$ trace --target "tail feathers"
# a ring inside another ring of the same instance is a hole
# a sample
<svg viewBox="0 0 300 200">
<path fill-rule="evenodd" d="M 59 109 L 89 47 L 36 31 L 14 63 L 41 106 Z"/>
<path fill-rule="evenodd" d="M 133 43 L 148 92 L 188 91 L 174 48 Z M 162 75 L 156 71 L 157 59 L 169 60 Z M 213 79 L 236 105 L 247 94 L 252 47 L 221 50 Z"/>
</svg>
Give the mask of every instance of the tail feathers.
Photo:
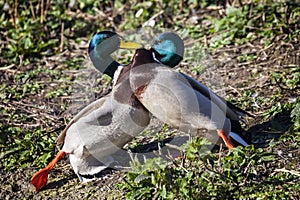
<svg viewBox="0 0 300 200">
<path fill-rule="evenodd" d="M 111 156 L 102 157 L 100 156 L 101 152 L 98 152 L 90 151 L 90 154 L 86 157 L 77 157 L 76 155 L 72 154 L 69 155 L 70 161 L 71 166 L 81 182 L 85 183 L 86 182 L 92 181 L 98 178 L 98 176 L 100 177 L 102 173 L 105 173 L 105 169 L 109 167 L 110 167 L 111 164 L 115 162 L 115 159 Z M 83 154 L 87 155 L 88 151 L 84 146 L 84 150 Z M 95 155 L 96 157 L 92 156 Z M 87 151 L 87 153 L 84 152 Z"/>
<path fill-rule="evenodd" d="M 229 135 L 232 139 L 244 146 L 249 146 L 249 145 L 241 136 L 236 133 L 232 132 L 230 132 Z"/>
<path fill-rule="evenodd" d="M 37 192 L 48 183 L 47 182 L 48 175 L 50 171 L 55 165 L 66 153 L 64 151 L 60 151 L 52 161 L 44 168 L 39 171 L 33 176 L 31 180 L 31 184 L 35 186 Z"/>
<path fill-rule="evenodd" d="M 77 175 L 81 182 L 85 183 L 88 182 L 99 179 L 108 174 L 110 174 L 113 169 L 113 168 L 108 167 L 106 166 L 102 166 L 102 169 L 98 168 L 100 171 L 94 174 L 80 174 L 78 173 Z"/>
</svg>

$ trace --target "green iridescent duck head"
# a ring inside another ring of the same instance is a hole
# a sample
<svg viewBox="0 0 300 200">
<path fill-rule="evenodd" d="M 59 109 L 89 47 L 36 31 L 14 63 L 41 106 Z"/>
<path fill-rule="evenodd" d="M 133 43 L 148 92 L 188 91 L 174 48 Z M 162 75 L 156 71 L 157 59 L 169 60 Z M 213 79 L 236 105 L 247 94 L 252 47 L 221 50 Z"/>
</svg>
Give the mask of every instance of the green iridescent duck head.
<svg viewBox="0 0 300 200">
<path fill-rule="evenodd" d="M 176 34 L 171 32 L 166 32 L 168 33 L 163 33 L 154 39 L 153 43 L 150 50 L 154 52 L 155 56 L 155 58 L 163 64 L 168 66 L 170 67 L 174 67 L 183 59 L 184 51 L 184 44 L 182 39 Z"/>
<path fill-rule="evenodd" d="M 117 69 L 120 64 L 114 60 L 113 59 L 110 55 L 115 51 L 119 49 L 135 49 L 140 48 L 143 46 L 142 45 L 132 42 L 125 41 L 121 36 L 114 32 L 110 31 L 103 31 L 96 33 L 92 38 L 89 44 L 88 52 L 93 64 L 97 69 L 103 73 L 108 75 L 113 78 L 114 73 Z"/>
</svg>

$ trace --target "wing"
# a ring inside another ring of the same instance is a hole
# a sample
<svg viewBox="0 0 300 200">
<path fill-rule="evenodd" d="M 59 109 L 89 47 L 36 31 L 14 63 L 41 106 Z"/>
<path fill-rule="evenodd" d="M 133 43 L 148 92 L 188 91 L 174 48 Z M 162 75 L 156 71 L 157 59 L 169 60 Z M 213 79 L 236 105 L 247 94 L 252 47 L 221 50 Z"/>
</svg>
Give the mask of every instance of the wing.
<svg viewBox="0 0 300 200">
<path fill-rule="evenodd" d="M 92 112 L 102 107 L 105 102 L 110 96 L 111 95 L 107 95 L 107 96 L 101 98 L 93 102 L 80 111 L 69 123 L 61 133 L 58 137 L 56 141 L 58 147 L 60 147 L 63 145 L 67 131 L 72 124 L 76 122 L 81 118 L 86 116 Z M 99 121 L 103 120 L 103 123 L 106 123 L 107 121 L 107 119 L 98 119 L 98 121 L 101 120 Z"/>
<path fill-rule="evenodd" d="M 187 75 L 183 73 L 180 73 L 189 83 L 193 88 L 195 90 L 199 92 L 205 96 L 213 102 L 221 109 L 225 112 L 226 112 L 226 116 L 232 120 L 237 120 L 235 121 L 241 120 L 242 117 L 246 115 L 252 116 L 250 114 L 243 110 L 235 106 L 231 103 L 227 101 L 213 92 L 209 89 L 203 84 Z"/>
</svg>

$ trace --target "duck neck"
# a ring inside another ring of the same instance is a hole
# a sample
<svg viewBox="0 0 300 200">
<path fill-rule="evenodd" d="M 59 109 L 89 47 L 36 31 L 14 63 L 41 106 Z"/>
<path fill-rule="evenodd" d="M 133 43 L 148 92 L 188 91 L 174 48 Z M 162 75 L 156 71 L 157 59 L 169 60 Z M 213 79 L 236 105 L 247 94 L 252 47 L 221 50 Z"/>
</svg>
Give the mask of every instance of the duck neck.
<svg viewBox="0 0 300 200">
<path fill-rule="evenodd" d="M 109 76 L 113 78 L 115 72 L 120 64 L 117 62 L 110 56 L 109 55 L 105 57 L 95 56 L 92 54 L 90 57 L 93 63 L 96 68 L 97 69 L 103 73 L 108 75 Z"/>
<path fill-rule="evenodd" d="M 132 66 L 138 66 L 144 64 L 151 63 L 155 63 L 156 61 L 154 59 L 151 51 L 144 49 L 137 49 L 133 59 Z"/>
<path fill-rule="evenodd" d="M 152 48 L 151 47 L 150 51 L 154 52 L 155 58 L 160 62 L 165 65 L 169 66 L 170 67 L 174 67 L 184 58 L 180 55 L 175 54 L 177 53 L 172 53 L 172 51 L 165 51 L 165 53 L 163 54 L 159 53 L 156 49 Z"/>
<path fill-rule="evenodd" d="M 108 66 L 103 73 L 108 75 L 109 76 L 113 78 L 114 76 L 115 71 L 117 70 L 120 65 L 119 63 L 113 60 L 109 66 L 108 64 Z"/>
</svg>

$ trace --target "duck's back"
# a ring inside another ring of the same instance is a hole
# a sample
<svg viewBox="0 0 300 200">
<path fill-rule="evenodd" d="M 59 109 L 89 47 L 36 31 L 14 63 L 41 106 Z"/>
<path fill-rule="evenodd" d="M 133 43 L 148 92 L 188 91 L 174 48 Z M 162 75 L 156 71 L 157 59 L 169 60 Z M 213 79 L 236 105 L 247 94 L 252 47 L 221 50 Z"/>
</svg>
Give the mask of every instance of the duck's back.
<svg viewBox="0 0 300 200">
<path fill-rule="evenodd" d="M 219 128 L 224 128 L 224 124 L 226 120 L 225 113 L 215 104 L 202 94 L 192 88 L 188 81 L 181 74 L 170 68 L 157 63 L 147 63 L 135 67 L 131 70 L 130 81 L 132 87 L 137 97 L 140 101 L 151 113 L 164 122 L 175 127 L 185 126 L 189 126 L 196 129 L 200 127 L 212 130 Z"/>
</svg>

